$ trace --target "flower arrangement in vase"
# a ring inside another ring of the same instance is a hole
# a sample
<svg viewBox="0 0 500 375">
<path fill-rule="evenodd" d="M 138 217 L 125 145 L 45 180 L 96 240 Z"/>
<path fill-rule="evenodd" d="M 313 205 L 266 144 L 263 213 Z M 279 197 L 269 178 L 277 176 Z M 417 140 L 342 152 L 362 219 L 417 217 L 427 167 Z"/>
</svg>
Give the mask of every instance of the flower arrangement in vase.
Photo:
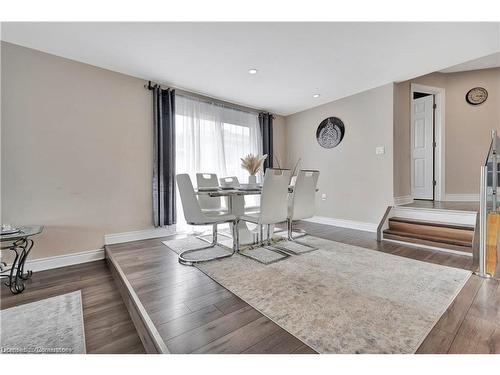
<svg viewBox="0 0 500 375">
<path fill-rule="evenodd" d="M 262 167 L 264 162 L 267 157 L 267 153 L 261 156 L 252 154 L 248 154 L 243 158 L 241 158 L 242 163 L 241 166 L 244 169 L 250 174 L 248 181 L 249 185 L 250 184 L 256 185 L 256 175 Z"/>
</svg>

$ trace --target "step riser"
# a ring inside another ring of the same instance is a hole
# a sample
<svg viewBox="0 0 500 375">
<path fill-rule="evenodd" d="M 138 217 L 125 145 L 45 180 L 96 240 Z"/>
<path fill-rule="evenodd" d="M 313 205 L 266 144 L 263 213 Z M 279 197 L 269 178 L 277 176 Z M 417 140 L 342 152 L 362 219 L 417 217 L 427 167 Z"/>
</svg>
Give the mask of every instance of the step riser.
<svg viewBox="0 0 500 375">
<path fill-rule="evenodd" d="M 451 250 L 462 253 L 467 254 L 472 254 L 472 248 L 470 247 L 458 246 L 450 244 L 443 243 L 411 238 L 389 234 L 384 234 L 384 239 L 393 240 L 400 242 L 406 243 L 417 246 L 420 245 L 430 246 L 434 248 L 442 249 L 447 250 Z"/>
<path fill-rule="evenodd" d="M 447 223 L 454 224 L 475 225 L 477 213 L 475 212 L 446 210 L 430 209 L 413 208 L 397 206 L 392 208 L 391 212 L 393 216 L 404 218 Z"/>
<path fill-rule="evenodd" d="M 410 223 L 406 223 L 394 221 L 389 221 L 389 228 L 393 230 L 432 237 L 434 236 L 442 238 L 447 238 L 451 240 L 456 240 L 469 242 L 472 244 L 474 232 L 469 230 L 457 229 L 453 228 L 439 227 L 429 225 L 425 225 Z"/>
<path fill-rule="evenodd" d="M 392 231 L 388 229 L 384 231 L 384 236 L 390 235 L 394 235 L 399 236 L 405 238 L 411 239 L 411 241 L 428 241 L 438 243 L 448 244 L 453 245 L 465 247 L 471 247 L 472 243 L 469 241 L 462 241 L 454 239 L 440 237 L 434 236 L 428 236 L 417 234 L 410 233 L 406 232 Z"/>
<path fill-rule="evenodd" d="M 472 249 L 465 247 L 460 247 L 449 245 L 444 245 L 440 243 L 426 242 L 412 242 L 398 236 L 393 236 L 389 235 L 383 239 L 389 242 L 393 241 L 397 243 L 406 245 L 411 247 L 415 247 L 428 248 L 432 250 L 439 250 L 447 252 L 451 252 L 457 254 L 461 254 L 469 256 L 473 255 L 472 254 Z"/>
</svg>

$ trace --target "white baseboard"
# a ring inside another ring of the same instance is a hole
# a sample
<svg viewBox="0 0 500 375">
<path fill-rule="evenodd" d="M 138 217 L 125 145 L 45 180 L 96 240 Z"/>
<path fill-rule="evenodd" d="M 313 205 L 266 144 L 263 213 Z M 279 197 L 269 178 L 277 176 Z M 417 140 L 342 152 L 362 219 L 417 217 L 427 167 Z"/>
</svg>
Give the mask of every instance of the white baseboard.
<svg viewBox="0 0 500 375">
<path fill-rule="evenodd" d="M 34 272 L 67 266 L 79 264 L 104 259 L 105 257 L 104 249 L 100 249 L 87 251 L 76 253 L 50 257 L 31 260 L 29 258 L 26 262 L 25 269 L 34 271 Z"/>
<path fill-rule="evenodd" d="M 154 228 L 143 230 L 112 234 L 106 234 L 104 237 L 104 241 L 105 245 L 108 245 L 121 243 L 146 239 L 162 237 L 172 235 L 176 233 L 176 225 L 170 225 L 172 226 L 158 228 Z"/>
<path fill-rule="evenodd" d="M 446 194 L 445 197 L 445 201 L 451 201 L 472 202 L 479 201 L 479 194 Z"/>
<path fill-rule="evenodd" d="M 80 252 L 32 260 L 28 259 L 25 266 L 26 270 L 31 270 L 35 272 L 83 263 L 105 259 L 105 253 L 103 248 L 100 249 Z M 115 234 L 105 235 L 105 244 L 114 244 L 138 240 L 161 237 L 171 235 L 176 233 L 175 226 L 168 226 L 170 227 L 159 228 Z"/>
<path fill-rule="evenodd" d="M 317 216 L 311 217 L 313 218 L 303 220 L 305 221 L 322 224 L 340 227 L 353 229 L 371 232 L 376 232 L 377 230 L 378 224 L 357 221 L 342 219 L 333 218 Z"/>
<path fill-rule="evenodd" d="M 394 205 L 403 205 L 413 203 L 414 201 L 411 195 L 406 195 L 408 196 L 404 196 L 394 197 Z"/>
</svg>

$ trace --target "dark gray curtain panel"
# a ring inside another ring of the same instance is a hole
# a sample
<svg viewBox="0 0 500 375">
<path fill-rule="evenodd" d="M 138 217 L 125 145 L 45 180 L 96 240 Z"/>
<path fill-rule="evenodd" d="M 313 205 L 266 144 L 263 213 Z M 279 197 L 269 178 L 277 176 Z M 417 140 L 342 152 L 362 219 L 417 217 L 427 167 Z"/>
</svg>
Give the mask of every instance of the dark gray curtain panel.
<svg viewBox="0 0 500 375">
<path fill-rule="evenodd" d="M 169 89 L 163 89 L 157 85 L 152 88 L 153 94 L 154 126 L 154 153 L 153 176 L 153 219 L 155 228 L 174 224 L 176 223 L 176 202 L 175 179 L 175 90 Z"/>
<path fill-rule="evenodd" d="M 273 168 L 273 114 L 263 112 L 259 114 L 259 120 L 260 128 L 262 136 L 263 148 L 263 153 L 268 155 L 264 163 L 264 172 L 268 168 Z"/>
</svg>

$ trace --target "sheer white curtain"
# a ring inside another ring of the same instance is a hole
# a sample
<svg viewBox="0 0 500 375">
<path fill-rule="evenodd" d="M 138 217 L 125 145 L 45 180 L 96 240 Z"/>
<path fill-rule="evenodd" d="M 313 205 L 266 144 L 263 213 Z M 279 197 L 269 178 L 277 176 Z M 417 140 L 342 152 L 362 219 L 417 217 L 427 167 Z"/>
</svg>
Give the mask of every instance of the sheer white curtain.
<svg viewBox="0 0 500 375">
<path fill-rule="evenodd" d="M 257 113 L 246 112 L 211 103 L 193 98 L 177 95 L 175 100 L 176 108 L 176 174 L 185 173 L 189 174 L 196 188 L 196 173 L 216 173 L 218 177 L 237 176 L 241 183 L 246 183 L 248 179 L 248 173 L 241 168 L 240 158 L 250 153 L 262 154 L 262 141 Z M 185 224 L 182 209 L 182 205 L 178 196 L 177 203 L 177 227 L 184 228 Z"/>
</svg>

